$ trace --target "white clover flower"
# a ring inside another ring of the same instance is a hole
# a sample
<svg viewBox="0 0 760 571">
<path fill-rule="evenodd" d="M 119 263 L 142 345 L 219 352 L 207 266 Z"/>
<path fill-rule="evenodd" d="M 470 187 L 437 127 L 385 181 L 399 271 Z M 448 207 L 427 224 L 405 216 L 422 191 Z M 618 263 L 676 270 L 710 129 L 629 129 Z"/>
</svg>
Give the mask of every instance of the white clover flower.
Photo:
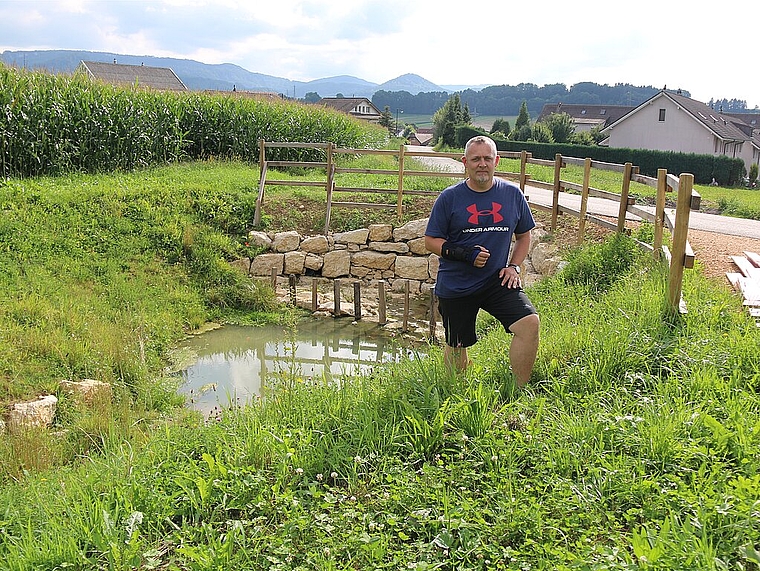
<svg viewBox="0 0 760 571">
<path fill-rule="evenodd" d="M 299 467 L 300 468 L 296 468 L 296 470 L 295 470 L 298 475 L 302 475 L 304 471 L 303 469 Z"/>
<path fill-rule="evenodd" d="M 323 474 L 319 473 L 316 475 L 316 479 L 319 481 L 322 481 L 323 479 Z"/>
</svg>

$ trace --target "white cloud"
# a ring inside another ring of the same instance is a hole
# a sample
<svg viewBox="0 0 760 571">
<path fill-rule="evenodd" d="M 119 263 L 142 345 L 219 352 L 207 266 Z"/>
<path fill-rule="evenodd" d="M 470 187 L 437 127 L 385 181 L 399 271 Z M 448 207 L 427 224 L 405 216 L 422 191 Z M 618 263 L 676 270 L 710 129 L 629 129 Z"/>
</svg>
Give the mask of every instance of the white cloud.
<svg viewBox="0 0 760 571">
<path fill-rule="evenodd" d="M 0 50 L 49 49 L 75 49 L 196 59 L 208 63 L 234 63 L 252 71 L 298 80 L 350 74 L 378 84 L 406 73 L 416 73 L 437 84 L 535 84 L 589 82 L 681 87 L 701 101 L 722 97 L 746 99 L 750 107 L 760 104 L 760 92 L 751 84 L 755 45 L 742 21 L 757 12 L 753 1 L 734 0 L 729 18 L 699 10 L 681 0 L 670 2 L 646 0 L 621 8 L 599 0 L 582 0 L 573 4 L 552 0 L 541 3 L 514 3 L 497 0 L 451 4 L 437 0 L 353 0 L 279 0 L 272 2 L 189 0 L 70 0 L 64 1 L 14 0 L 0 2 Z"/>
</svg>

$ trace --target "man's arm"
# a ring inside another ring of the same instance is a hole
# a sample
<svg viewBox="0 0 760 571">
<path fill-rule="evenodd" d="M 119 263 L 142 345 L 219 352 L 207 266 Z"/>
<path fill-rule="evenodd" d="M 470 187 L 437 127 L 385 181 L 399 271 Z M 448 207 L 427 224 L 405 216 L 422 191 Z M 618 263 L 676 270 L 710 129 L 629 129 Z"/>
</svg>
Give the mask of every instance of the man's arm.
<svg viewBox="0 0 760 571">
<path fill-rule="evenodd" d="M 515 234 L 515 242 L 511 258 L 509 262 L 518 265 L 522 265 L 529 253 L 531 242 L 531 233 L 530 231 L 520 234 Z"/>
<path fill-rule="evenodd" d="M 425 235 L 425 246 L 427 250 L 442 257 L 449 259 L 457 259 L 452 257 L 444 252 L 444 249 L 450 246 L 456 247 L 456 245 L 444 239 Z M 485 266 L 491 253 L 480 245 L 473 247 L 473 254 L 475 254 L 475 249 L 479 249 L 479 250 L 476 256 L 467 260 L 458 260 L 470 264 L 477 268 L 481 268 Z"/>
<path fill-rule="evenodd" d="M 531 233 L 530 231 L 520 234 L 515 234 L 515 243 L 509 263 L 521 266 L 529 253 L 531 241 Z M 521 280 L 520 273 L 512 267 L 505 267 L 500 270 L 499 274 L 502 286 L 506 286 L 516 288 L 521 286 Z"/>
</svg>

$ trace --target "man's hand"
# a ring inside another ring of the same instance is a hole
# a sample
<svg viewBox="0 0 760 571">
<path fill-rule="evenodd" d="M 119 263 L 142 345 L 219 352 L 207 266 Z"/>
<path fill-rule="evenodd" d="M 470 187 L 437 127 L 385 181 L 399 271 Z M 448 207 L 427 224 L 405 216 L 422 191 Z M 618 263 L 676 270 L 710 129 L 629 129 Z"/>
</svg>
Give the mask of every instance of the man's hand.
<svg viewBox="0 0 760 571">
<path fill-rule="evenodd" d="M 513 288 L 517 288 L 521 287 L 521 282 L 520 275 L 514 268 L 510 267 L 506 267 L 501 269 L 499 275 L 501 279 L 501 285 L 506 287 Z"/>
<path fill-rule="evenodd" d="M 482 246 L 478 245 L 474 247 L 480 249 L 480 251 L 477 256 L 473 262 L 473 266 L 477 268 L 481 268 L 485 266 L 490 256 L 490 252 Z"/>
</svg>

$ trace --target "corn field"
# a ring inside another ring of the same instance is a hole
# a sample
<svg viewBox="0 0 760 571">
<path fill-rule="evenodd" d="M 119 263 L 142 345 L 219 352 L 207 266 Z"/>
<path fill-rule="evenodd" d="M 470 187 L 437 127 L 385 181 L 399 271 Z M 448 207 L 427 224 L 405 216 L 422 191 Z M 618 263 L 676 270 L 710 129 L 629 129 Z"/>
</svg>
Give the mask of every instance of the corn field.
<svg viewBox="0 0 760 571">
<path fill-rule="evenodd" d="M 101 172 L 136 169 L 162 163 L 213 158 L 258 160 L 258 140 L 313 142 L 333 142 L 340 146 L 365 147 L 383 144 L 385 131 L 331 110 L 287 101 L 272 101 L 199 93 L 167 93 L 135 88 L 126 89 L 94 82 L 82 75 L 67 76 L 19 70 L 0 64 L 0 175 L 4 178 L 55 175 L 71 172 Z M 321 160 L 312 151 L 282 148 L 279 160 Z"/>
</svg>

